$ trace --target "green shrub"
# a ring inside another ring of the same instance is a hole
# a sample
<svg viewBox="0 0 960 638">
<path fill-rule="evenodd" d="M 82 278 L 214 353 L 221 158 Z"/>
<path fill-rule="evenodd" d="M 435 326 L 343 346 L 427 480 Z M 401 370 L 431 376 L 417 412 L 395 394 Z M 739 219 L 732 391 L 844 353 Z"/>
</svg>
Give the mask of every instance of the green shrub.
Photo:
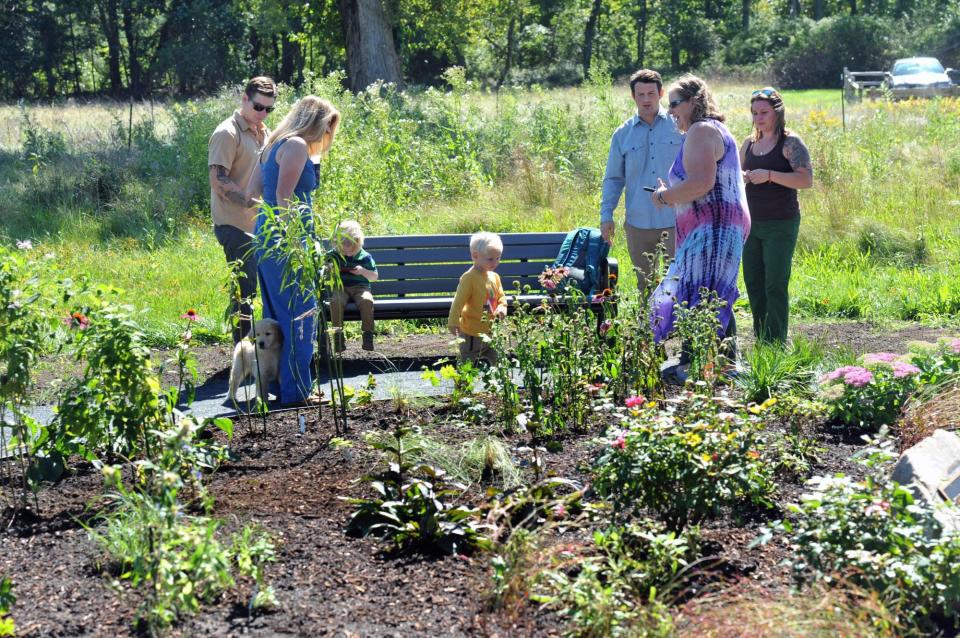
<svg viewBox="0 0 960 638">
<path fill-rule="evenodd" d="M 742 391 L 744 400 L 748 402 L 761 402 L 772 397 L 794 392 L 802 393 L 810 391 L 810 385 L 814 378 L 814 372 L 821 362 L 824 354 L 822 345 L 808 340 L 800 336 L 795 336 L 790 345 L 758 343 L 743 356 L 744 367 L 733 380 L 735 387 Z"/>
<path fill-rule="evenodd" d="M 593 469 L 594 487 L 601 496 L 612 500 L 615 513 L 622 515 L 638 514 L 645 508 L 659 516 L 671 531 L 679 531 L 708 517 L 717 515 L 722 507 L 748 501 L 761 506 L 770 506 L 769 498 L 774 488 L 771 466 L 763 459 L 765 448 L 762 432 L 763 423 L 745 408 L 728 399 L 702 396 L 688 392 L 661 411 L 647 406 L 635 406 L 622 415 L 621 428 L 612 430 L 600 441 L 602 449 Z"/>
<path fill-rule="evenodd" d="M 886 448 L 871 448 L 861 457 L 869 469 L 865 480 L 856 480 L 848 476 L 816 477 L 809 482 L 811 490 L 802 496 L 799 504 L 790 506 L 793 517 L 781 526 L 789 535 L 794 574 L 800 582 L 845 580 L 878 592 L 885 603 L 892 607 L 922 635 L 939 627 L 960 628 L 960 537 L 947 533 L 929 505 L 916 501 L 909 489 L 886 478 L 886 464 L 895 456 Z"/>
<path fill-rule="evenodd" d="M 833 419 L 840 424 L 876 431 L 883 425 L 893 425 L 907 399 L 918 385 L 920 369 L 894 353 L 871 353 L 863 356 L 862 365 L 849 365 L 839 367 L 821 377 L 822 397 Z"/>
<path fill-rule="evenodd" d="M 13 619 L 9 615 L 11 608 L 16 601 L 16 597 L 13 593 L 13 582 L 8 578 L 0 578 L 0 636 L 16 636 L 16 627 Z"/>
</svg>

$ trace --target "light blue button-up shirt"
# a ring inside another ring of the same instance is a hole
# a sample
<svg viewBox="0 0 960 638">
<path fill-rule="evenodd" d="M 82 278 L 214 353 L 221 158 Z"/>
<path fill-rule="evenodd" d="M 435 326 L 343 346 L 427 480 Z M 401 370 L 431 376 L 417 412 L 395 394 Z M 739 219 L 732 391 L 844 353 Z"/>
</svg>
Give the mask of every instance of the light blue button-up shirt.
<svg viewBox="0 0 960 638">
<path fill-rule="evenodd" d="M 613 221 L 614 212 L 626 186 L 626 223 L 639 229 L 657 229 L 675 226 L 675 211 L 671 208 L 665 207 L 657 210 L 651 200 L 649 192 L 643 190 L 643 186 L 657 187 L 657 178 L 667 181 L 669 170 L 679 151 L 682 138 L 674 120 L 662 109 L 656 117 L 653 124 L 649 125 L 636 114 L 624 123 L 613 134 L 602 187 L 601 214 L 601 223 Z"/>
</svg>

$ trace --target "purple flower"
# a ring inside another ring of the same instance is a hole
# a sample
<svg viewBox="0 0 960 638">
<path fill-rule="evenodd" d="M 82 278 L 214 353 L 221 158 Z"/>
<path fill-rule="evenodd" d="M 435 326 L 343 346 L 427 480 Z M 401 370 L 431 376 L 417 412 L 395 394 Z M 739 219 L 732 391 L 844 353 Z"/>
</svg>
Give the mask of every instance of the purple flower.
<svg viewBox="0 0 960 638">
<path fill-rule="evenodd" d="M 606 319 L 599 325 L 599 335 L 602 337 L 606 336 L 613 324 L 611 319 Z"/>
<path fill-rule="evenodd" d="M 882 363 L 891 363 L 899 358 L 899 354 L 888 352 L 879 352 L 875 353 L 869 353 L 864 355 L 863 359 L 865 364 Z"/>
<path fill-rule="evenodd" d="M 845 384 L 855 387 L 861 387 L 870 383 L 873 378 L 873 374 L 867 369 L 860 367 L 852 366 L 850 370 L 843 375 L 843 380 Z"/>
<path fill-rule="evenodd" d="M 920 369 L 914 365 L 896 360 L 892 365 L 894 377 L 899 378 L 920 373 Z"/>
</svg>

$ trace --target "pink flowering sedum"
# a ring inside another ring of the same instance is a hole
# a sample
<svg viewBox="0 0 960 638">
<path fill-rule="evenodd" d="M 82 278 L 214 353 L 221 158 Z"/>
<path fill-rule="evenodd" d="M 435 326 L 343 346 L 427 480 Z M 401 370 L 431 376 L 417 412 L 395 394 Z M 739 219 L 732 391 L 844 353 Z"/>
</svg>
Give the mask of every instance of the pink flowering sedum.
<svg viewBox="0 0 960 638">
<path fill-rule="evenodd" d="M 855 367 L 844 375 L 843 380 L 845 384 L 855 387 L 862 387 L 870 383 L 873 379 L 873 374 L 868 370 L 864 368 Z"/>
<path fill-rule="evenodd" d="M 865 365 L 868 365 L 876 363 L 891 363 L 897 360 L 901 356 L 891 352 L 877 352 L 875 353 L 869 353 L 864 355 L 863 360 Z"/>
<path fill-rule="evenodd" d="M 920 370 L 917 366 L 904 362 L 897 361 L 892 364 L 894 378 L 901 378 L 912 375 L 919 374 Z"/>
<path fill-rule="evenodd" d="M 950 342 L 950 346 L 953 352 L 960 355 L 960 338 L 955 338 Z"/>
</svg>

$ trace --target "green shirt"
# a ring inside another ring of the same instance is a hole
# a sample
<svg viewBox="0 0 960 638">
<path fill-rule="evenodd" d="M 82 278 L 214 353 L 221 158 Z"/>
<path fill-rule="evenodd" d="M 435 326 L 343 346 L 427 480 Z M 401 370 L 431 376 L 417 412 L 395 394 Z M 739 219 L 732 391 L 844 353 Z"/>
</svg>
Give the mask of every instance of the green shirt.
<svg viewBox="0 0 960 638">
<path fill-rule="evenodd" d="M 360 266 L 370 271 L 377 272 L 377 267 L 372 256 L 361 248 L 356 254 L 351 257 L 345 256 L 337 251 L 330 251 L 330 255 L 336 262 L 340 264 L 340 276 L 344 288 L 355 286 L 362 286 L 366 288 L 371 288 L 370 281 L 362 275 L 349 272 L 355 267 Z"/>
</svg>

